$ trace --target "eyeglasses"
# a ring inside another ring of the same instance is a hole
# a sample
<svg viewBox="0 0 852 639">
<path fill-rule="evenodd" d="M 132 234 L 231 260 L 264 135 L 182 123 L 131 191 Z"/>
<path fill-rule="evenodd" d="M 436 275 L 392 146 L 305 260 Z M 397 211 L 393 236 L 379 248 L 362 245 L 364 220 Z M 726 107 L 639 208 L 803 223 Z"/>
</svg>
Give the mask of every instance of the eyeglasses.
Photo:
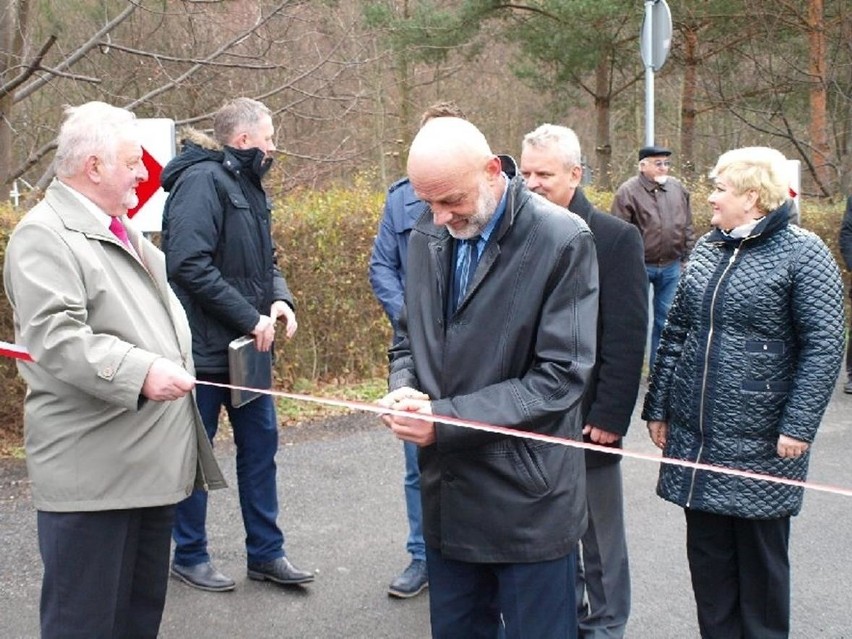
<svg viewBox="0 0 852 639">
<path fill-rule="evenodd" d="M 658 160 L 653 162 L 653 165 L 658 168 L 666 167 L 667 168 L 671 166 L 671 162 L 668 160 Z"/>
</svg>

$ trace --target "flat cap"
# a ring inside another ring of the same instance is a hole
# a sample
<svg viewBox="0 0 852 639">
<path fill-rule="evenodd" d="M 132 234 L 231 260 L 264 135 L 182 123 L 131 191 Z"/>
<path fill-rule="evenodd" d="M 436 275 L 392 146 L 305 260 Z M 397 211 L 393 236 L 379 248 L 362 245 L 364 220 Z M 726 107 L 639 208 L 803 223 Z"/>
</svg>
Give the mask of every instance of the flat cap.
<svg viewBox="0 0 852 639">
<path fill-rule="evenodd" d="M 642 147 L 639 151 L 638 155 L 640 161 L 648 157 L 665 156 L 669 156 L 672 154 L 671 150 L 663 147 L 651 145 L 651 146 Z"/>
</svg>

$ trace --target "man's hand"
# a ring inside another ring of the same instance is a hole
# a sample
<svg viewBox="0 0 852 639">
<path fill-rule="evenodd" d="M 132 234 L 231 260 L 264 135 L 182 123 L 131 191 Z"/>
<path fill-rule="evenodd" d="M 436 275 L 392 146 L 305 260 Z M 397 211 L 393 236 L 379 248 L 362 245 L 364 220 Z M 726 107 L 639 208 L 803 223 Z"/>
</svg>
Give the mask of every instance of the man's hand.
<svg viewBox="0 0 852 639">
<path fill-rule="evenodd" d="M 154 361 L 148 371 L 141 391 L 142 395 L 153 401 L 172 401 L 183 397 L 195 387 L 195 379 L 185 370 L 180 366 L 167 359 L 160 357 Z"/>
<path fill-rule="evenodd" d="M 294 311 L 286 302 L 279 300 L 272 304 L 270 312 L 270 317 L 277 320 L 283 317 L 286 324 L 286 338 L 289 339 L 293 337 L 298 327 L 298 325 Z"/>
<path fill-rule="evenodd" d="M 397 437 L 405 441 L 411 442 L 421 447 L 430 445 L 436 441 L 435 426 L 434 422 L 412 417 L 383 416 L 383 418 Z M 416 415 L 432 415 L 430 399 L 401 399 L 392 407 L 396 410 L 406 411 Z"/>
<path fill-rule="evenodd" d="M 270 316 L 260 315 L 258 322 L 252 332 L 255 338 L 255 345 L 258 351 L 262 352 L 266 352 L 270 350 L 274 340 L 275 326 L 275 322 Z"/>
<path fill-rule="evenodd" d="M 611 444 L 619 440 L 621 436 L 619 434 L 611 432 L 590 424 L 585 424 L 583 431 L 583 435 L 588 435 L 592 443 L 603 445 Z"/>
<path fill-rule="evenodd" d="M 804 454 L 809 449 L 809 444 L 782 434 L 783 435 L 779 435 L 777 446 L 777 452 L 780 458 L 797 458 Z"/>
<path fill-rule="evenodd" d="M 665 446 L 667 441 L 668 423 L 663 421 L 648 421 L 647 425 L 650 437 L 653 443 L 662 450 Z"/>
<path fill-rule="evenodd" d="M 381 406 L 387 408 L 396 408 L 395 404 L 404 399 L 429 399 L 428 395 L 410 387 L 401 387 L 387 394 L 377 402 Z"/>
<path fill-rule="evenodd" d="M 401 439 L 412 442 L 421 446 L 429 445 L 435 441 L 434 423 L 423 420 L 389 415 L 383 415 L 381 418 L 385 425 L 389 428 Z M 381 406 L 391 409 L 431 415 L 431 404 L 428 395 L 410 387 L 402 387 L 390 393 L 377 402 Z"/>
</svg>

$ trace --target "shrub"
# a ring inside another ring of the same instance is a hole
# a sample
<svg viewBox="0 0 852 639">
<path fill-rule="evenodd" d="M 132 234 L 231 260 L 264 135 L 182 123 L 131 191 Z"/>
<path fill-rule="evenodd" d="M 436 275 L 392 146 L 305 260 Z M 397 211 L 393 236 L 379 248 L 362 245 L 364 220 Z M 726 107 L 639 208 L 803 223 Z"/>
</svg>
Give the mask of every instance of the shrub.
<svg viewBox="0 0 852 639">
<path fill-rule="evenodd" d="M 351 186 L 333 188 L 323 191 L 297 191 L 278 198 L 273 221 L 273 235 L 280 254 L 279 261 L 296 300 L 299 329 L 292 341 L 277 344 L 276 378 L 283 388 L 309 388 L 318 383 L 331 385 L 384 375 L 386 370 L 386 351 L 390 336 L 390 327 L 379 304 L 375 299 L 367 279 L 367 267 L 384 198 L 384 192 L 376 192 L 367 186 L 367 180 L 356 179 Z M 21 411 L 24 389 L 12 359 L 0 358 L 0 372 L 7 381 L 0 403 L 0 432 L 19 439 L 21 434 Z M 839 260 L 838 234 L 844 203 L 824 203 L 807 200 L 802 203 L 802 225 L 820 234 Z M 698 236 L 709 230 L 710 211 L 706 201 L 706 192 L 697 187 L 692 196 L 696 232 Z M 20 214 L 0 204 L 0 265 L 9 234 Z M 0 340 L 13 341 L 11 310 L 5 296 L 0 296 Z M 609 210 L 613 194 L 587 189 L 590 200 L 603 210 Z"/>
<path fill-rule="evenodd" d="M 14 442 L 20 442 L 23 433 L 22 414 L 22 405 L 25 392 L 25 385 L 22 379 L 18 374 L 15 359 L 0 357 L 0 377 L 5 380 L 4 391 L 0 397 L 0 448 L 2 448 L 2 440 L 9 439 Z M 9 236 L 21 214 L 8 204 L 2 203 L 0 207 L 0 274 L 5 257 L 5 251 Z M 0 297 L 0 340 L 8 342 L 14 342 L 14 329 L 11 309 L 7 296 L 3 293 Z"/>
<path fill-rule="evenodd" d="M 323 191 L 300 191 L 291 193 L 279 201 L 274 214 L 273 233 L 279 252 L 279 261 L 295 299 L 299 329 L 291 342 L 278 344 L 276 373 L 287 384 L 303 379 L 319 381 L 355 379 L 384 374 L 387 348 L 390 340 L 390 326 L 369 285 L 367 271 L 373 241 L 385 196 L 366 187 L 366 181 L 357 180 L 350 188 L 334 188 Z"/>
</svg>

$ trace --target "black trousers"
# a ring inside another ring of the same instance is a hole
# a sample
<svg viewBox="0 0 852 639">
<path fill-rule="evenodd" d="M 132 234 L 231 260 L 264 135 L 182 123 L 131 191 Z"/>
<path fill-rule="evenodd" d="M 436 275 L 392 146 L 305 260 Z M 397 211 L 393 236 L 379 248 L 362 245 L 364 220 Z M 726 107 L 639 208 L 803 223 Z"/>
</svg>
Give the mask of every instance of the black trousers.
<svg viewBox="0 0 852 639">
<path fill-rule="evenodd" d="M 40 609 L 42 639 L 152 639 L 157 637 L 165 603 L 169 569 L 170 537 L 174 516 L 174 506 L 107 511 L 69 513 L 37 511 L 39 547 L 44 567 Z"/>
<path fill-rule="evenodd" d="M 698 615 L 699 628 L 703 639 L 780 639 L 789 637 L 790 599 L 790 575 L 788 551 L 790 524 L 790 517 L 762 520 L 739 518 L 686 509 L 687 537 L 687 552 Z"/>
</svg>

